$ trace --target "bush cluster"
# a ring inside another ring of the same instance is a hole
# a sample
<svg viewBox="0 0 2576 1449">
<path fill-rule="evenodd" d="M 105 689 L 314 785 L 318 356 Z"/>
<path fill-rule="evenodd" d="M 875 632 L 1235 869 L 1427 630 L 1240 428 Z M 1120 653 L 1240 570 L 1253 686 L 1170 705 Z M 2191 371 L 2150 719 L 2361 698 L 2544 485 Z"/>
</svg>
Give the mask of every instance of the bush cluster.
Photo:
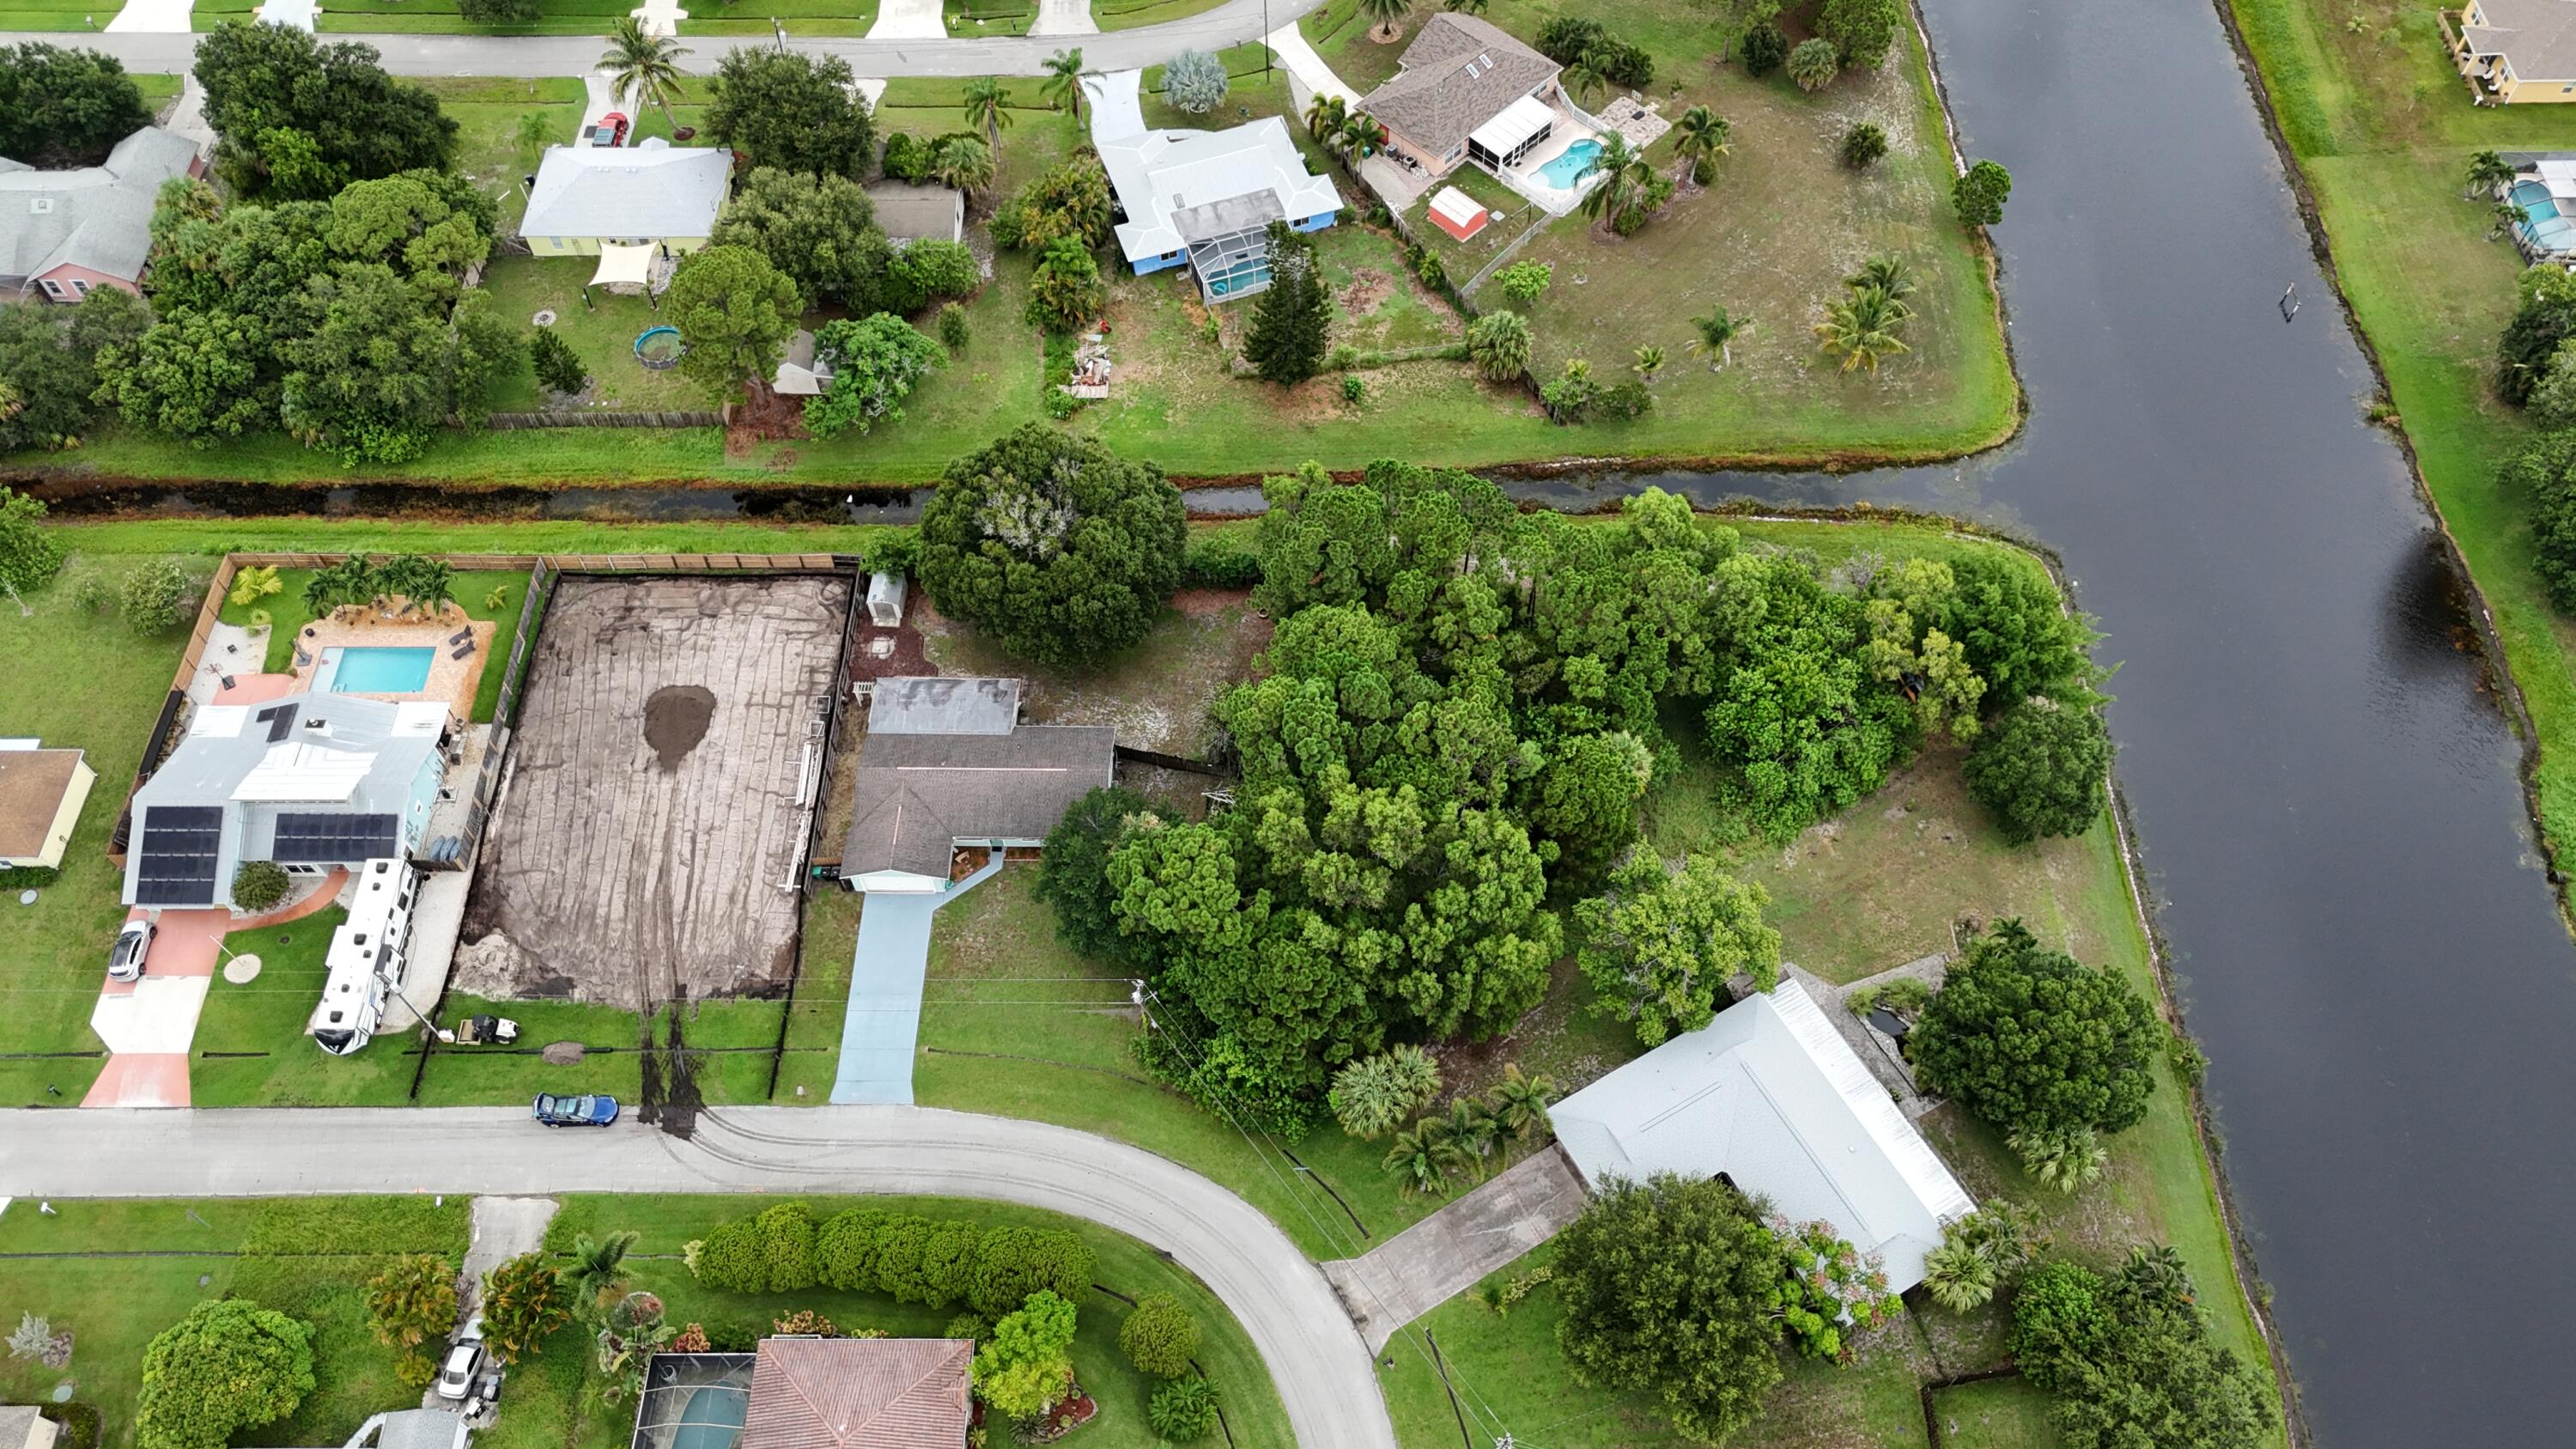
<svg viewBox="0 0 2576 1449">
<path fill-rule="evenodd" d="M 790 1201 L 717 1229 L 696 1246 L 693 1270 L 700 1284 L 744 1293 L 786 1293 L 820 1286 L 846 1292 L 877 1292 L 940 1309 L 963 1302 L 987 1317 L 1011 1312 L 1042 1289 L 1073 1300 L 1088 1289 L 1096 1260 L 1092 1249 L 1070 1230 L 1014 1227 L 988 1229 L 961 1219 L 936 1219 L 866 1208 L 849 1210 L 819 1223 L 805 1203 Z M 720 1325 L 708 1325 L 709 1338 L 720 1342 Z"/>
<path fill-rule="evenodd" d="M 1181 587 L 1225 590 L 1248 589 L 1261 583 L 1261 566 L 1258 554 L 1223 537 L 1191 542 L 1184 552 L 1181 579 Z"/>
<path fill-rule="evenodd" d="M 1583 64 L 1615 86 L 1638 89 L 1653 82 L 1653 58 L 1643 47 L 1609 34 L 1599 22 L 1576 16 L 1559 16 L 1541 27 L 1535 47 L 1560 65 Z"/>
</svg>

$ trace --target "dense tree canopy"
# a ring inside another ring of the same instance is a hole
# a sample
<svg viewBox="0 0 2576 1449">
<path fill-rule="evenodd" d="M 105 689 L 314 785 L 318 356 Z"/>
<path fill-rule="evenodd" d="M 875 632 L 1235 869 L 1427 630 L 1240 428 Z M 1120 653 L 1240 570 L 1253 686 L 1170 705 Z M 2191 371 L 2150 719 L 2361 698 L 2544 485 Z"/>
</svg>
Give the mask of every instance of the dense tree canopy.
<svg viewBox="0 0 2576 1449">
<path fill-rule="evenodd" d="M 872 203 L 858 182 L 837 173 L 790 172 L 768 165 L 751 170 L 722 216 L 711 239 L 715 245 L 747 247 L 761 254 L 811 302 L 834 302 L 858 315 L 877 309 L 894 250 L 874 220 Z"/>
<path fill-rule="evenodd" d="M 1893 45 L 1897 30 L 1905 15 L 1897 0 L 1825 0 L 1819 15 L 1818 33 L 1835 44 L 1842 67 L 1874 69 L 1883 64 Z"/>
<path fill-rule="evenodd" d="M 1149 809 L 1144 799 L 1132 790 L 1108 785 L 1088 792 L 1073 804 L 1048 836 L 1040 858 L 1036 892 L 1038 899 L 1054 907 L 1058 934 L 1067 947 L 1088 958 L 1123 964 L 1127 958 L 1129 939 L 1120 932 L 1108 883 L 1108 865 L 1115 846 Z"/>
<path fill-rule="evenodd" d="M 134 1428 L 139 1449 L 221 1449 L 235 1433 L 286 1418 L 316 1385 L 309 1327 L 300 1321 L 244 1298 L 201 1301 L 177 1324 L 155 1337 L 145 1350 Z"/>
<path fill-rule="evenodd" d="M 140 91 L 119 60 L 92 49 L 68 49 L 39 41 L 0 48 L 0 155 L 42 168 L 94 165 L 103 160 L 118 141 L 152 121 Z"/>
<path fill-rule="evenodd" d="M 2098 712 L 2061 706 L 2039 695 L 2010 710 L 1978 742 L 1966 761 L 1965 774 L 1971 793 L 1991 812 L 2009 842 L 2023 844 L 2038 838 L 2081 835 L 2099 818 L 2107 800 L 2106 776 L 2112 752 L 2107 728 Z"/>
<path fill-rule="evenodd" d="M 715 245 L 691 254 L 677 269 L 664 300 L 664 317 L 680 332 L 685 349 L 679 361 L 680 370 L 719 401 L 730 401 L 748 387 L 765 390 L 771 383 L 803 309 L 797 286 L 762 254 L 747 247 Z"/>
<path fill-rule="evenodd" d="M 320 42 L 310 32 L 291 26 L 226 22 L 200 39 L 193 71 L 203 93 L 205 120 L 218 136 L 215 167 L 238 194 L 284 200 L 327 199 L 350 181 L 385 178 L 410 170 L 443 170 L 453 161 L 459 129 L 424 87 L 392 79 L 379 65 L 375 48 L 354 42 Z"/>
<path fill-rule="evenodd" d="M 70 446 L 86 433 L 94 411 L 93 394 L 97 386 L 96 358 L 102 346 L 131 345 L 149 323 L 148 309 L 136 296 L 116 287 L 98 287 L 71 309 L 39 301 L 0 306 L 0 386 L 5 386 L 10 407 L 0 410 L 0 452 Z"/>
<path fill-rule="evenodd" d="M 876 157 L 874 123 L 866 100 L 857 94 L 848 61 L 838 57 L 744 46 L 727 51 L 712 83 L 713 99 L 706 112 L 705 128 L 714 141 L 737 150 L 754 166 L 793 172 L 837 175 L 854 180 L 865 178 Z"/>
<path fill-rule="evenodd" d="M 2138 1249 L 2108 1278 L 2072 1261 L 2050 1261 L 2030 1273 L 2015 1296 L 2011 1348 L 2025 1379 L 2052 1395 L 2052 1421 L 2067 1449 L 2248 1449 L 2265 1441 L 2276 1417 L 2267 1388 L 2254 1368 L 2214 1342 L 2187 1275 L 2172 1248 Z"/>
<path fill-rule="evenodd" d="M 1151 464 L 1123 461 L 1095 442 L 1032 423 L 951 464 L 922 514 L 920 580 L 937 608 L 948 617 L 977 625 L 1014 655 L 1049 664 L 1084 663 L 1139 642 L 1179 582 L 1186 518 L 1178 490 Z"/>
<path fill-rule="evenodd" d="M 1649 853 L 1641 853 L 1613 877 L 1610 893 L 1578 904 L 1575 918 L 1584 940 L 1577 960 L 1596 991 L 1596 1010 L 1634 1024 L 1640 1041 L 1651 1048 L 1674 1034 L 1705 1027 L 1728 994 L 1728 980 L 1740 973 L 1750 974 L 1755 990 L 1768 990 L 1777 983 L 1780 937 L 1760 916 L 1767 897 L 1761 887 L 1723 875 L 1713 858 L 1692 855 L 1677 872 Z"/>
<path fill-rule="evenodd" d="M 1645 1184 L 1614 1182 L 1559 1239 L 1554 1283 L 1563 1307 L 1558 1342 L 1575 1377 L 1588 1386 L 1653 1393 L 1683 1436 L 1717 1444 L 1752 1421 L 1783 1372 L 1769 1309 L 1782 1269 L 1781 1245 L 1732 1187 L 1713 1179 L 1688 1180 L 1666 1174 Z"/>
<path fill-rule="evenodd" d="M 1926 1082 L 2006 1133 L 2118 1132 L 2138 1122 L 2155 1083 L 2149 1067 L 2166 1036 L 2146 1000 L 2117 973 L 2086 967 L 2063 952 L 2044 947 L 2015 919 L 1969 941 L 1965 960 L 1953 966 L 1907 1041 L 1909 1053 Z"/>
<path fill-rule="evenodd" d="M 815 436 L 827 438 L 852 430 L 864 433 L 881 423 L 900 422 L 904 415 L 901 402 L 920 380 L 949 361 L 942 345 L 891 313 L 879 312 L 860 319 L 840 319 L 825 325 L 817 335 L 817 355 L 832 367 L 832 381 L 824 393 L 806 401 L 804 423 Z"/>
</svg>

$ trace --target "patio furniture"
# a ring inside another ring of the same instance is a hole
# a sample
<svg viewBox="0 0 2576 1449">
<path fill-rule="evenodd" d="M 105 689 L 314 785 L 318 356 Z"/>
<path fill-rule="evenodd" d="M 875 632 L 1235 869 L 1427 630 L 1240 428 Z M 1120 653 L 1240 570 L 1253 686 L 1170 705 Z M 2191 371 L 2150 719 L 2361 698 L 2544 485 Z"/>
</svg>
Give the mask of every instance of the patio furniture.
<svg viewBox="0 0 2576 1449">
<path fill-rule="evenodd" d="M 458 647 L 451 652 L 450 656 L 451 660 L 462 660 L 471 656 L 475 650 L 472 642 Z"/>
<path fill-rule="evenodd" d="M 451 645 L 467 643 L 471 641 L 473 632 L 470 625 L 450 637 L 447 642 Z"/>
</svg>

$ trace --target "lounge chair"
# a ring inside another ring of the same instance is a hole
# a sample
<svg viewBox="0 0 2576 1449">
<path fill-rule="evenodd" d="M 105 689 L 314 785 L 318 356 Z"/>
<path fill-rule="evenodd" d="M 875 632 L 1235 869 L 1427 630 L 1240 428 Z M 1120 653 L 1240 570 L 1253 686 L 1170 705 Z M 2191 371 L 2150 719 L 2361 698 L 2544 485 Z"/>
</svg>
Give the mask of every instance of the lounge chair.
<svg viewBox="0 0 2576 1449">
<path fill-rule="evenodd" d="M 451 660 L 463 660 L 470 657 L 474 652 L 474 645 L 469 642 L 453 650 L 450 655 Z"/>
<path fill-rule="evenodd" d="M 471 643 L 473 635 L 470 625 L 450 637 L 447 642 L 452 646 Z"/>
</svg>

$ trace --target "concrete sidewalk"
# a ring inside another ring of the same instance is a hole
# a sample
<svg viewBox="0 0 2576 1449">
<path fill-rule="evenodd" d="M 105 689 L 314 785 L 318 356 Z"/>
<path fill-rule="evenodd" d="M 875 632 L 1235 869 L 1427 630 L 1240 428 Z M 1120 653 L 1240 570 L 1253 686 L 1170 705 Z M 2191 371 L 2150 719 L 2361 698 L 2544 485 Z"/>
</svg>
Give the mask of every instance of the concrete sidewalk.
<svg viewBox="0 0 2576 1449">
<path fill-rule="evenodd" d="M 1552 1144 L 1461 1197 L 1359 1259 L 1326 1262 L 1323 1269 L 1373 1354 L 1381 1350 L 1404 1326 L 1555 1236 L 1581 1213 L 1588 1197 L 1568 1158 Z"/>
</svg>

